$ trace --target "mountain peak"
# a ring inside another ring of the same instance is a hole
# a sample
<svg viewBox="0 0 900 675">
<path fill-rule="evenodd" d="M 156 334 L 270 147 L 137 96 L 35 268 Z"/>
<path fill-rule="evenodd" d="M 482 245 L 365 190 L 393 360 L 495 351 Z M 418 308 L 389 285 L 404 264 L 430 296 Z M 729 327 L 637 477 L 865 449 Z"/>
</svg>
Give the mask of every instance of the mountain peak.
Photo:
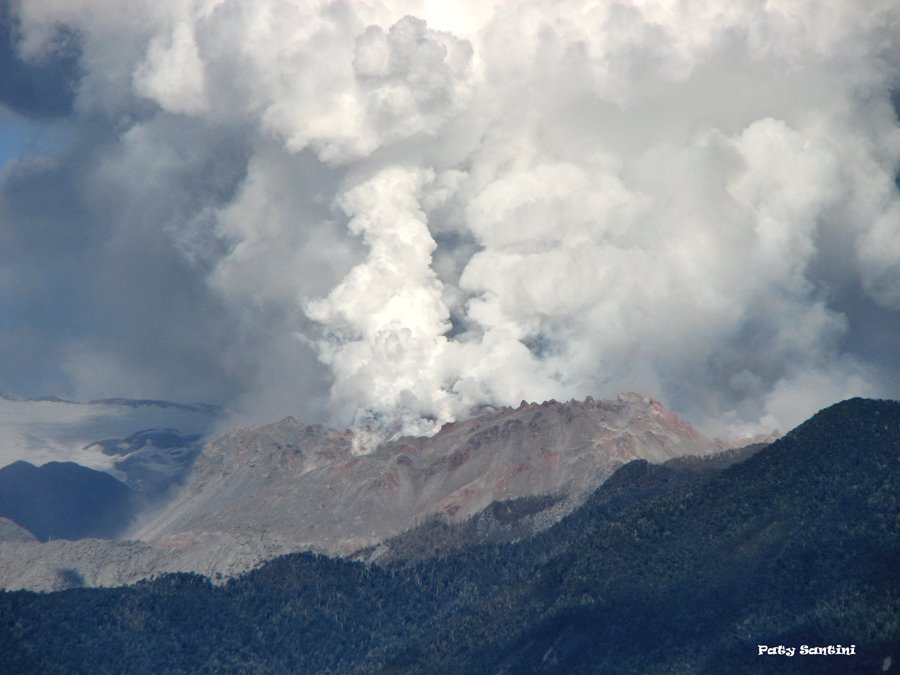
<svg viewBox="0 0 900 675">
<path fill-rule="evenodd" d="M 620 466 L 636 458 L 657 462 L 688 454 L 705 455 L 720 448 L 653 399 L 634 394 L 610 401 L 548 401 L 501 409 L 444 425 L 433 437 L 403 437 L 381 444 L 366 454 L 354 454 L 354 433 L 304 424 L 291 417 L 270 424 L 235 430 L 206 445 L 181 498 L 165 513 L 140 531 L 140 537 L 164 537 L 184 532 L 241 530 L 275 533 L 296 548 L 318 548 L 340 553 L 366 546 L 411 527 L 416 522 L 436 514 L 455 521 L 467 518 L 497 500 L 552 494 L 575 498 L 598 486 Z"/>
</svg>

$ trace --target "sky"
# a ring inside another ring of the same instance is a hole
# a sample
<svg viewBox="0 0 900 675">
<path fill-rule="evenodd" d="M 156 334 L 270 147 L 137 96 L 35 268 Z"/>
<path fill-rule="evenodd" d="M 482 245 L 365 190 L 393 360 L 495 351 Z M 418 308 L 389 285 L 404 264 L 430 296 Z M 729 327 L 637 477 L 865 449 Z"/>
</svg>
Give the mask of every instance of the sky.
<svg viewBox="0 0 900 675">
<path fill-rule="evenodd" d="M 442 424 L 493 406 L 638 392 L 655 397 L 707 432 L 742 436 L 794 426 L 820 408 L 853 395 L 900 398 L 900 6 L 892 0 L 737 0 L 728 3 L 675 0 L 453 2 L 280 0 L 5 0 L 0 12 L 0 391 L 20 396 L 57 395 L 82 401 L 117 396 L 222 403 L 232 424 L 296 417 L 385 434 L 434 432 Z"/>
</svg>

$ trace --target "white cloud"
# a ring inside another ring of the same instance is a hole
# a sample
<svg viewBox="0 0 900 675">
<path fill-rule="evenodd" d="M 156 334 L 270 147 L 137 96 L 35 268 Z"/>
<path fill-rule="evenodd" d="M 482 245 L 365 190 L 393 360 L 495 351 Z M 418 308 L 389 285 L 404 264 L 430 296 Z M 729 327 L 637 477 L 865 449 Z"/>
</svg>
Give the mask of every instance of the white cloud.
<svg viewBox="0 0 900 675">
<path fill-rule="evenodd" d="M 83 35 L 83 76 L 78 94 L 81 115 L 105 115 L 119 126 L 114 147 L 102 148 L 93 186 L 110 176 L 132 211 L 157 224 L 228 308 L 236 328 L 229 364 L 259 361 L 243 401 L 295 396 L 313 411 L 327 398 L 332 420 L 423 432 L 481 405 L 639 390 L 662 398 L 710 429 L 721 419 L 733 429 L 800 418 L 834 397 L 856 392 L 899 396 L 867 356 L 846 352 L 847 309 L 835 299 L 857 284 L 893 323 L 900 308 L 900 206 L 894 172 L 900 160 L 900 130 L 888 96 L 900 80 L 900 11 L 894 2 L 810 1 L 705 3 L 681 0 L 468 3 L 394 2 L 208 2 L 102 3 L 69 1 L 23 4 L 24 53 L 35 55 L 51 47 L 54 25 L 69 25 Z M 325 394 L 309 346 L 333 378 Z M 846 245 L 839 269 L 821 263 Z M 291 389 L 277 375 L 310 378 Z M 192 181 L 217 187 L 178 190 Z M 242 150 L 221 156 L 226 140 Z"/>
<path fill-rule="evenodd" d="M 151 40 L 145 60 L 137 69 L 134 76 L 134 86 L 137 93 L 154 100 L 164 108 L 176 113 L 193 114 L 203 113 L 207 107 L 204 72 L 191 26 L 185 21 L 174 26 L 170 35 L 156 36 Z"/>
</svg>

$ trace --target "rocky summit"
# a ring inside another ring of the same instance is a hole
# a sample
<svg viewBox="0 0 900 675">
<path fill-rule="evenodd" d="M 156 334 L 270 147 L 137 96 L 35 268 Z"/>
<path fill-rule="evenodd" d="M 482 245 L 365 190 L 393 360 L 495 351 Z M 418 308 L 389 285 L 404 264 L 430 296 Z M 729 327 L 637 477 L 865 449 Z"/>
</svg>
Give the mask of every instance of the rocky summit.
<svg viewBox="0 0 900 675">
<path fill-rule="evenodd" d="M 279 554 L 308 550 L 343 556 L 385 545 L 387 540 L 433 518 L 459 523 L 502 500 L 552 495 L 553 516 L 535 521 L 547 526 L 569 511 L 617 469 L 636 458 L 658 463 L 682 456 L 705 456 L 723 449 L 723 443 L 706 438 L 656 400 L 634 394 L 622 394 L 616 400 L 526 403 L 446 425 L 433 437 L 398 438 L 364 454 L 354 454 L 353 433 L 300 423 L 291 417 L 272 424 L 235 430 L 205 445 L 179 495 L 131 530 L 124 541 L 84 540 L 73 542 L 0 542 L 0 587 L 50 589 L 76 585 L 118 585 L 172 571 L 191 571 L 222 579 L 247 570 Z"/>
</svg>

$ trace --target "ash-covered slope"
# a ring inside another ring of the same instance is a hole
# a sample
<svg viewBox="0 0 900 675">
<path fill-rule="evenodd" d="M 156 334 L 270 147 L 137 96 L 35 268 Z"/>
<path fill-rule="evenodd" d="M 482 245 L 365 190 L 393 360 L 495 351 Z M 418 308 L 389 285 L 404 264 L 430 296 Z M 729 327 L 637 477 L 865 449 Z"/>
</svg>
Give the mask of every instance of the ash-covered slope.
<svg viewBox="0 0 900 675">
<path fill-rule="evenodd" d="M 87 585 L 115 585 L 170 571 L 195 571 L 212 576 L 236 574 L 276 555 L 309 549 L 343 556 L 379 543 L 437 515 L 459 523 L 497 501 L 545 495 L 568 500 L 570 507 L 557 510 L 560 517 L 622 465 L 637 458 L 659 463 L 683 455 L 706 455 L 721 449 L 720 444 L 705 437 L 653 399 L 627 393 L 612 401 L 527 404 L 447 425 L 432 438 L 403 438 L 363 455 L 352 454 L 352 434 L 301 424 L 291 417 L 274 424 L 234 431 L 205 445 L 180 496 L 131 535 L 136 542 L 79 542 L 80 547 L 54 541 L 54 547 L 0 544 L 0 587 L 58 588 L 59 569 L 76 570 Z"/>
<path fill-rule="evenodd" d="M 35 542 L 36 540 L 33 534 L 13 521 L 4 517 L 0 517 L 0 542 Z"/>
</svg>

